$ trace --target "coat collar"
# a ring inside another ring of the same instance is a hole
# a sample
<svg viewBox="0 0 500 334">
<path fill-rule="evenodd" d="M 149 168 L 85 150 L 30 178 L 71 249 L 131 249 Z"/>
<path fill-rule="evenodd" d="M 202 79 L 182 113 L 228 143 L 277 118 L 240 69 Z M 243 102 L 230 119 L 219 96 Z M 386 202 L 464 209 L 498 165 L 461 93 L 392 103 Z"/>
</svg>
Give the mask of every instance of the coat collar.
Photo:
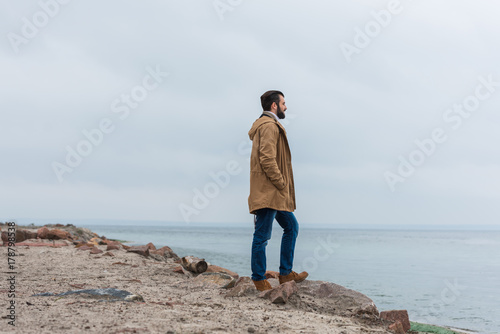
<svg viewBox="0 0 500 334">
<path fill-rule="evenodd" d="M 269 116 L 270 117 L 274 119 L 274 120 L 278 120 L 277 116 L 273 113 L 269 111 L 263 111 L 263 115 Z"/>
<path fill-rule="evenodd" d="M 278 126 L 282 131 L 286 134 L 285 128 L 283 126 L 278 120 L 277 116 L 273 113 L 269 111 L 263 111 L 263 115 L 269 116 Z"/>
</svg>

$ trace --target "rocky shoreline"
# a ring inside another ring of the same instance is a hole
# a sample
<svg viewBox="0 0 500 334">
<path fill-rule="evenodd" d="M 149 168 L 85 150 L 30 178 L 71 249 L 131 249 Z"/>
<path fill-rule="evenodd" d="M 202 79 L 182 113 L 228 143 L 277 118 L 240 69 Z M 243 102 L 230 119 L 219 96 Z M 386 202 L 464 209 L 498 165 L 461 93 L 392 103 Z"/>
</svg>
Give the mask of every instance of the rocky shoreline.
<svg viewBox="0 0 500 334">
<path fill-rule="evenodd" d="M 258 293 L 249 277 L 241 277 L 230 270 L 208 263 L 198 266 L 188 265 L 197 259 L 177 256 L 168 246 L 158 249 L 152 244 L 131 247 L 119 241 L 100 236 L 85 228 L 59 224 L 55 225 L 16 227 L 15 236 L 16 268 L 15 299 L 9 298 L 7 289 L 0 292 L 2 305 L 15 302 L 15 328 L 7 323 L 12 319 L 4 317 L 0 332 L 45 333 L 78 333 L 82 332 L 117 333 L 310 333 L 424 333 L 411 330 L 407 312 L 402 310 L 380 312 L 370 298 L 360 293 L 329 282 L 307 280 L 301 283 L 289 282 L 279 286 L 275 271 L 266 273 L 274 289 Z M 13 240 L 5 225 L 0 225 L 2 229 L 3 251 L 6 258 Z"/>
</svg>

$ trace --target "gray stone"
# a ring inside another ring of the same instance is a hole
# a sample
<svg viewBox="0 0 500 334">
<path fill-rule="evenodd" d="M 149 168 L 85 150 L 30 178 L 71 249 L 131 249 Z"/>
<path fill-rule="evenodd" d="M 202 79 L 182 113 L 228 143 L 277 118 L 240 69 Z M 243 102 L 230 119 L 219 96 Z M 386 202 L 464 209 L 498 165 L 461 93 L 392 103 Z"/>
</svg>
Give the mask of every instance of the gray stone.
<svg viewBox="0 0 500 334">
<path fill-rule="evenodd" d="M 227 274 L 223 273 L 202 273 L 195 277 L 192 281 L 200 285 L 208 287 L 210 286 L 216 286 L 222 288 L 229 289 L 235 286 L 236 280 L 235 278 Z"/>
<path fill-rule="evenodd" d="M 58 296 L 60 297 L 72 295 L 83 295 L 83 297 L 97 299 L 101 301 L 136 301 L 145 302 L 142 296 L 128 292 L 128 291 L 111 288 L 106 288 L 104 289 L 89 289 L 73 290 L 58 294 L 52 293 L 47 292 L 33 295 L 31 296 Z"/>
<path fill-rule="evenodd" d="M 300 302 L 304 305 L 301 306 L 325 313 L 339 315 L 363 315 L 374 318 L 378 318 L 379 313 L 373 301 L 368 297 L 361 293 L 330 282 L 318 281 L 312 281 L 306 280 L 298 285 L 299 291 L 299 295 L 303 297 Z M 322 303 L 315 303 L 315 299 L 321 299 Z"/>
</svg>

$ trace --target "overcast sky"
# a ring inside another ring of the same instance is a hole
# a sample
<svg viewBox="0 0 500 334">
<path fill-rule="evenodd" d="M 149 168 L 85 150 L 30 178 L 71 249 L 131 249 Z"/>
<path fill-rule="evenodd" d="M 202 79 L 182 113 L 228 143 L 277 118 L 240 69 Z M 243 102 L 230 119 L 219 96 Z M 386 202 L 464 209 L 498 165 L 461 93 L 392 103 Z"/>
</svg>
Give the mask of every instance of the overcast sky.
<svg viewBox="0 0 500 334">
<path fill-rule="evenodd" d="M 308 224 L 440 224 L 498 225 L 500 202 L 500 94 L 498 2 L 448 1 L 270 1 L 259 0 L 135 1 L 0 1 L 0 94 L 1 98 L 0 167 L 0 219 L 102 219 L 253 224 L 253 217 L 248 213 L 249 171 L 249 141 L 247 132 L 261 112 L 259 95 L 270 89 L 283 90 L 288 108 L 285 124 L 291 148 L 297 199 L 296 215 L 303 227 Z"/>
</svg>

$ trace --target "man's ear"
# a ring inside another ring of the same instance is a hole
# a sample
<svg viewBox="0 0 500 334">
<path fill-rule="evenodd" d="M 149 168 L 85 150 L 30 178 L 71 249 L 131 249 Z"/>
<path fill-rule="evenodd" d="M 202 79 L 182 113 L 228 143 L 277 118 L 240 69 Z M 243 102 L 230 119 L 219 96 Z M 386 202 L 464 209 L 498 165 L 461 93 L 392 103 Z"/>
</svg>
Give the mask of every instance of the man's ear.
<svg viewBox="0 0 500 334">
<path fill-rule="evenodd" d="M 271 106 L 271 108 L 272 110 L 274 105 L 274 108 L 278 109 L 277 108 L 277 103 L 275 102 L 273 102 Z"/>
</svg>

